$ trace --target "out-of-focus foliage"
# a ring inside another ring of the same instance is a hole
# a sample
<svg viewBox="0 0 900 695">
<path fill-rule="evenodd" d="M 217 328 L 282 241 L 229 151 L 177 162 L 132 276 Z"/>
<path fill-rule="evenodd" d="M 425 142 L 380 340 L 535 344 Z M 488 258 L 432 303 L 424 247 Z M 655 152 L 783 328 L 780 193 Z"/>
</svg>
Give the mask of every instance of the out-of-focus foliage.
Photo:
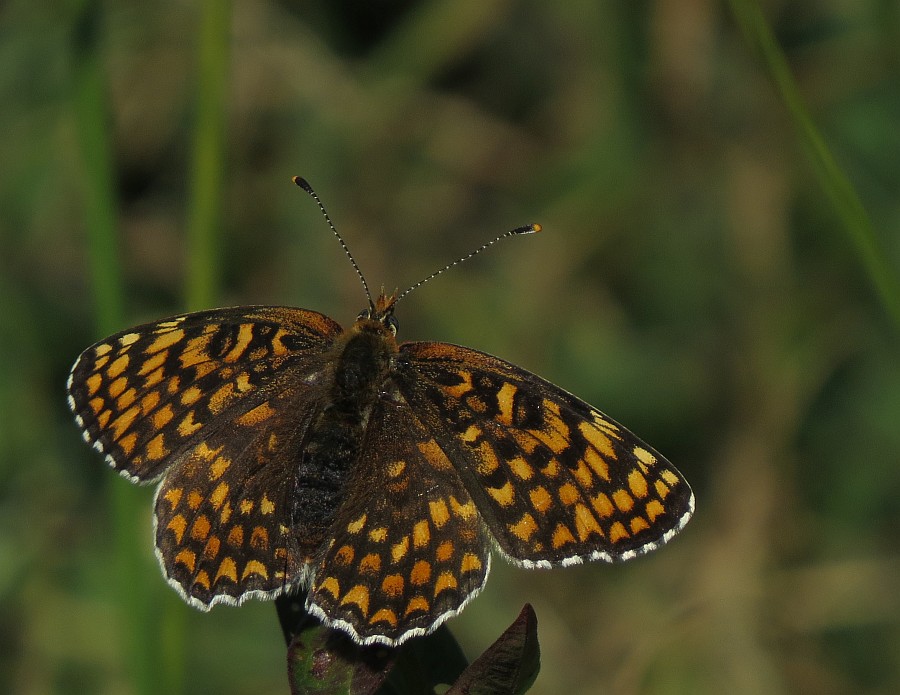
<svg viewBox="0 0 900 695">
<path fill-rule="evenodd" d="M 401 338 L 447 340 L 499 354 L 579 394 L 654 444 L 685 473 L 697 492 L 697 516 L 671 546 L 630 564 L 527 573 L 496 562 L 486 591 L 448 626 L 474 657 L 531 601 L 539 618 L 542 667 L 534 693 L 891 693 L 900 690 L 900 366 L 897 332 L 803 148 L 784 103 L 726 5 L 708 0 L 625 2 L 275 0 L 231 3 L 220 220 L 214 240 L 216 304 L 287 303 L 320 310 L 347 324 L 365 304 L 357 277 L 310 200 L 289 181 L 297 173 L 312 181 L 373 287 L 403 288 L 504 230 L 535 221 L 546 231 L 509 242 L 409 295 L 398 309 Z M 100 332 L 90 240 L 98 144 L 85 138 L 84 114 L 92 108 L 110 147 L 116 270 L 124 290 L 112 304 L 125 326 L 184 310 L 198 105 L 199 2 L 38 3 L 10 0 L 0 10 L 0 687 L 12 693 L 288 692 L 285 653 L 273 606 L 259 603 L 202 614 L 183 605 L 158 574 L 151 543 L 151 490 L 141 490 L 137 504 L 114 503 L 118 480 L 82 442 L 64 404 L 64 384 L 70 363 Z M 900 9 L 892 0 L 771 0 L 763 8 L 810 116 L 867 210 L 887 267 L 900 269 Z M 98 102 L 85 104 L 79 50 L 97 46 Z M 124 517 L 136 525 L 134 561 L 125 569 L 116 542 Z M 130 602 L 120 584 L 126 570 L 141 583 Z"/>
</svg>

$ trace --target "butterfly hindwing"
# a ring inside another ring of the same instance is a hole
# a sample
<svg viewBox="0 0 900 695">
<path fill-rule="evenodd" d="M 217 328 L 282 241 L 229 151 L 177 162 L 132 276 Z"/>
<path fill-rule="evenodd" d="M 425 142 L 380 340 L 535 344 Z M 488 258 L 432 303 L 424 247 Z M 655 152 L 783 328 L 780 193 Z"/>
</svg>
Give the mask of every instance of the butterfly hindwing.
<svg viewBox="0 0 900 695">
<path fill-rule="evenodd" d="M 485 353 L 442 343 L 406 343 L 400 346 L 399 388 L 448 456 L 454 461 L 483 518 L 503 553 L 524 567 L 562 565 L 594 559 L 611 561 L 629 558 L 660 546 L 685 525 L 693 510 L 693 494 L 683 477 L 668 461 L 627 430 L 581 400 L 533 374 Z"/>
<path fill-rule="evenodd" d="M 271 598 L 305 579 L 305 567 L 313 557 L 307 546 L 300 547 L 291 521 L 295 499 L 294 472 L 308 434 L 309 426 L 321 409 L 321 400 L 307 394 L 299 398 L 295 385 L 232 420 L 229 426 L 218 428 L 175 459 L 158 488 L 155 503 L 156 552 L 167 579 L 190 604 L 205 610 L 217 603 L 239 603 L 248 597 Z M 315 544 L 315 539 L 302 539 Z"/>
<path fill-rule="evenodd" d="M 315 569 L 308 606 L 320 619 L 349 631 L 357 641 L 398 643 L 412 635 L 428 633 L 449 617 L 456 614 L 484 586 L 490 566 L 489 545 L 476 509 L 453 464 L 398 393 L 379 402 L 372 413 L 356 469 L 347 484 L 346 497 L 328 543 Z"/>
</svg>

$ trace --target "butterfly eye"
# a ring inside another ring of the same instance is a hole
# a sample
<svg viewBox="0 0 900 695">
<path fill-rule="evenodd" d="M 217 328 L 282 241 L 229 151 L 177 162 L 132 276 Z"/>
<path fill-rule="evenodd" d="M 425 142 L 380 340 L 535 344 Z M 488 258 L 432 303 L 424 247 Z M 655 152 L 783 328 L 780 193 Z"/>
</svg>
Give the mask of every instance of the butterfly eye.
<svg viewBox="0 0 900 695">
<path fill-rule="evenodd" d="M 368 319 L 371 318 L 371 311 L 367 309 L 363 310 L 358 314 L 357 319 L 358 320 Z"/>
<path fill-rule="evenodd" d="M 396 318 L 391 314 L 386 318 L 386 324 L 389 329 L 393 335 L 396 335 L 398 330 L 399 324 Z"/>
</svg>

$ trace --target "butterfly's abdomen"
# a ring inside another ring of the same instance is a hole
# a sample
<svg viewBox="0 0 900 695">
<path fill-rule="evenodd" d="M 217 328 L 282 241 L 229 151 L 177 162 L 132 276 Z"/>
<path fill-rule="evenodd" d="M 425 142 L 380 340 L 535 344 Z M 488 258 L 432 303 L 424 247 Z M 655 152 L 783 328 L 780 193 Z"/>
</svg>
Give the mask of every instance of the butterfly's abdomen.
<svg viewBox="0 0 900 695">
<path fill-rule="evenodd" d="M 346 483 L 358 458 L 370 413 L 389 375 L 391 360 L 398 350 L 393 336 L 380 322 L 364 320 L 359 322 L 338 341 L 335 347 L 335 366 L 327 403 L 311 428 L 297 468 L 293 523 L 298 541 L 311 548 L 318 546 L 326 534 L 344 497 Z"/>
</svg>

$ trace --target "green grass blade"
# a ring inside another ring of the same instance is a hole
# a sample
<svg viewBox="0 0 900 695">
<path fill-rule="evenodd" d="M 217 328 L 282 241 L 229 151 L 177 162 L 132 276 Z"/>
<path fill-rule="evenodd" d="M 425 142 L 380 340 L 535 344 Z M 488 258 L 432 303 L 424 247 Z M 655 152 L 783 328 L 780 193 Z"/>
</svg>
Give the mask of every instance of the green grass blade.
<svg viewBox="0 0 900 695">
<path fill-rule="evenodd" d="M 72 104 L 84 171 L 83 185 L 91 291 L 95 307 L 98 333 L 104 335 L 120 330 L 123 319 L 124 291 L 118 242 L 117 209 L 109 123 L 110 115 L 100 36 L 102 16 L 100 3 L 89 0 L 78 7 L 77 28 L 73 36 L 73 81 Z M 108 492 L 113 528 L 115 563 L 111 567 L 118 596 L 118 614 L 125 643 L 123 650 L 135 691 L 148 695 L 155 692 L 153 650 L 147 647 L 155 643 L 152 612 L 149 608 L 148 574 L 144 570 L 146 559 L 143 550 L 147 541 L 139 527 L 139 507 L 147 503 L 139 489 L 110 478 Z"/>
<path fill-rule="evenodd" d="M 188 309 L 208 308 L 217 295 L 220 239 L 225 142 L 226 106 L 231 14 L 229 1 L 207 0 L 202 4 L 201 15 L 195 132 L 193 149 L 190 208 L 188 212 L 188 250 L 186 296 Z"/>
<path fill-rule="evenodd" d="M 189 207 L 187 213 L 187 251 L 185 301 L 188 310 L 207 308 L 214 303 L 218 294 L 219 258 L 225 142 L 226 109 L 231 13 L 231 3 L 221 0 L 207 0 L 201 4 L 198 48 L 197 95 L 192 156 Z M 187 654 L 189 649 L 187 615 L 180 601 L 171 600 L 166 602 L 163 615 L 162 679 L 167 693 L 184 693 Z"/>
<path fill-rule="evenodd" d="M 123 282 L 121 274 L 116 220 L 117 210 L 109 129 L 110 118 L 106 89 L 106 82 L 99 45 L 100 19 L 99 2 L 86 2 L 82 9 L 73 43 L 74 65 L 73 105 L 85 176 L 83 189 L 89 257 L 89 276 L 96 313 L 97 326 L 101 333 L 111 333 L 119 329 L 123 316 Z"/>
<path fill-rule="evenodd" d="M 763 14 L 755 0 L 730 0 L 732 11 L 748 41 L 757 49 L 765 62 L 768 72 L 789 112 L 797 132 L 808 152 L 815 172 L 859 255 L 860 262 L 875 288 L 881 302 L 896 326 L 900 327 L 900 282 L 889 262 L 869 217 L 853 185 L 837 163 L 826 142 L 810 115 L 788 66 L 786 58 Z"/>
</svg>

